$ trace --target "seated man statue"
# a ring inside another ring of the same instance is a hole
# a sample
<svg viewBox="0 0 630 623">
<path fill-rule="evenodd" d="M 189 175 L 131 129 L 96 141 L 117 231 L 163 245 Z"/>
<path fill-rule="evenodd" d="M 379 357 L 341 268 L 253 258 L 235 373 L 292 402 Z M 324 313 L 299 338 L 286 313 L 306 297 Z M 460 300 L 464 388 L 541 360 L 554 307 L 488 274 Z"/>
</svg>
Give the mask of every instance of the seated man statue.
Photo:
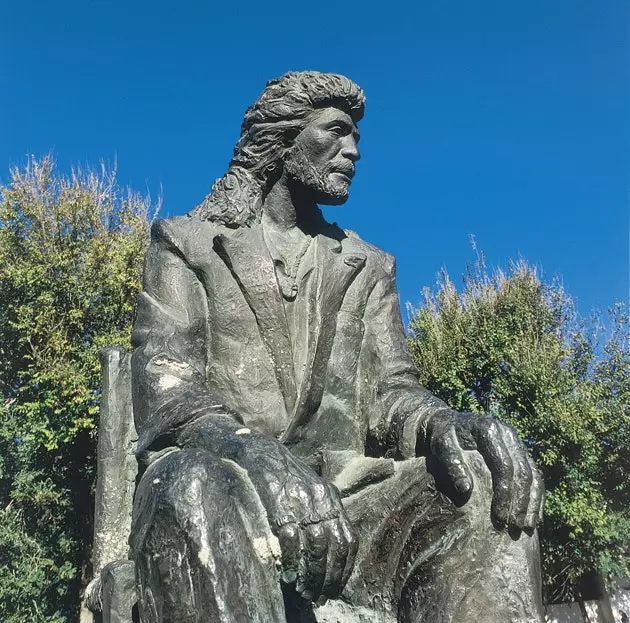
<svg viewBox="0 0 630 623">
<path fill-rule="evenodd" d="M 229 168 L 202 203 L 187 215 L 154 223 L 133 335 L 133 406 L 139 438 L 137 450 L 141 476 L 135 495 L 130 543 L 136 570 L 139 615 L 142 623 L 335 621 L 474 622 L 542 621 L 536 525 L 543 493 L 540 477 L 514 430 L 494 419 L 454 411 L 422 387 L 406 346 L 391 256 L 325 220 L 317 204 L 344 204 L 359 158 L 357 124 L 365 111 L 363 90 L 342 75 L 296 71 L 269 82 L 258 100 L 247 110 Z"/>
</svg>

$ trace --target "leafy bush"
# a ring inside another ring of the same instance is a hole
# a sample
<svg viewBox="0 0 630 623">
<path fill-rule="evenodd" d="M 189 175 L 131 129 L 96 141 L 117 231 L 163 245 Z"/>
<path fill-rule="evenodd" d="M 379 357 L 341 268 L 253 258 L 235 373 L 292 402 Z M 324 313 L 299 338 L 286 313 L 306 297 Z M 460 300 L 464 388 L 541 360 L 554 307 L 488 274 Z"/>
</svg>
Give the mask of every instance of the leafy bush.
<svg viewBox="0 0 630 623">
<path fill-rule="evenodd" d="M 25 168 L 12 170 L 10 184 L 0 187 L 0 621 L 78 621 L 79 592 L 88 569 L 93 516 L 93 483 L 95 467 L 95 432 L 98 421 L 100 381 L 98 350 L 107 344 L 129 345 L 136 295 L 140 288 L 141 267 L 148 240 L 150 221 L 154 213 L 149 200 L 117 186 L 114 173 L 104 170 L 72 173 L 69 178 L 59 175 L 51 158 L 31 159 Z"/>
<path fill-rule="evenodd" d="M 591 573 L 627 575 L 630 564 L 630 336 L 628 312 L 621 303 L 612 309 L 604 325 L 595 318 L 586 323 L 578 318 L 572 300 L 557 281 L 545 284 L 534 269 L 523 261 L 511 265 L 507 274 L 500 270 L 489 274 L 482 257 L 466 273 L 461 294 L 445 272 L 440 277 L 435 292 L 425 288 L 423 305 L 411 314 L 409 346 L 422 374 L 422 384 L 457 409 L 496 416 L 515 427 L 543 473 L 547 489 L 544 522 L 540 529 L 545 598 L 548 603 L 576 598 L 580 580 Z"/>
</svg>

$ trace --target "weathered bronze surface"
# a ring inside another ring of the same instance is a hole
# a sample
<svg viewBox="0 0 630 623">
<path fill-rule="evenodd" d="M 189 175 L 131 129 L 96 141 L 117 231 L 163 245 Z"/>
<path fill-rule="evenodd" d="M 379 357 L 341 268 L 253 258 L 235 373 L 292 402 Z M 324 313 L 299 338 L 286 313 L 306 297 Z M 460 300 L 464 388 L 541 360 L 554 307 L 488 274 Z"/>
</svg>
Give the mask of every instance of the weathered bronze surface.
<svg viewBox="0 0 630 623">
<path fill-rule="evenodd" d="M 153 228 L 133 335 L 132 386 L 141 478 L 136 490 L 130 543 L 136 568 L 139 615 L 143 623 L 332 621 L 495 622 L 542 620 L 536 526 L 543 492 L 540 476 L 512 429 L 494 419 L 456 412 L 422 388 L 407 349 L 395 283 L 394 258 L 324 219 L 317 204 L 344 204 L 360 157 L 358 126 L 364 111 L 364 94 L 356 84 L 339 75 L 303 71 L 272 80 L 246 114 L 230 166 L 203 203 L 185 216 L 158 221 Z"/>
</svg>

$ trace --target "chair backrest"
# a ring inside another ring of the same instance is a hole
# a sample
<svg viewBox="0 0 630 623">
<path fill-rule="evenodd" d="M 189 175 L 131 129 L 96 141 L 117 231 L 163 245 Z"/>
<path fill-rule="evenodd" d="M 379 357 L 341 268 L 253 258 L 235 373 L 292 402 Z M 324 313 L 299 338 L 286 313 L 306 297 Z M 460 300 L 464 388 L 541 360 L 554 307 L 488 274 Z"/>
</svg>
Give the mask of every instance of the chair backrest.
<svg viewBox="0 0 630 623">
<path fill-rule="evenodd" d="M 98 581 L 104 568 L 110 563 L 127 560 L 129 552 L 128 542 L 131 526 L 131 516 L 137 469 L 135 450 L 137 439 L 133 417 L 131 386 L 131 354 L 121 347 L 102 348 L 100 355 L 102 370 L 102 392 L 98 433 L 97 458 L 97 475 L 95 499 L 94 532 L 92 557 L 93 577 Z M 94 586 L 94 600 L 100 601 L 100 586 Z"/>
</svg>

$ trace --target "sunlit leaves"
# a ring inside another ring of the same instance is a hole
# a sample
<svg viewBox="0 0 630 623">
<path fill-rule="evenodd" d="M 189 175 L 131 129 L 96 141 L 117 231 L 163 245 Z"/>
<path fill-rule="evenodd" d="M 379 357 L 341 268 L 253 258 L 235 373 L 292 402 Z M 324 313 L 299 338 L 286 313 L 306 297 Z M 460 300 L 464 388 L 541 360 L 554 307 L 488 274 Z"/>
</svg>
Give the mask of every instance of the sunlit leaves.
<svg viewBox="0 0 630 623">
<path fill-rule="evenodd" d="M 94 473 L 95 429 L 97 425 L 100 383 L 99 349 L 110 344 L 129 346 L 130 330 L 153 209 L 148 200 L 117 186 L 114 173 L 106 170 L 79 172 L 63 177 L 56 170 L 51 157 L 30 160 L 25 168 L 12 170 L 10 184 L 0 188 L 0 506 L 8 523 L 0 532 L 0 551 L 12 551 L 9 557 L 0 558 L 0 621 L 76 621 L 82 568 L 88 559 L 92 517 L 91 489 Z"/>
<path fill-rule="evenodd" d="M 436 291 L 425 289 L 423 304 L 412 312 L 409 346 L 421 371 L 423 383 L 457 409 L 495 415 L 513 425 L 529 448 L 544 475 L 547 488 L 544 523 L 541 529 L 545 591 L 548 601 L 573 598 L 579 579 L 586 573 L 626 573 L 630 564 L 630 335 L 627 310 L 618 304 L 607 318 L 582 321 L 576 315 L 572 300 L 557 281 L 543 283 L 536 270 L 523 261 L 511 265 L 507 273 L 498 270 L 490 275 L 481 257 L 466 273 L 462 290 L 458 291 L 446 273 L 441 274 Z"/>
</svg>

